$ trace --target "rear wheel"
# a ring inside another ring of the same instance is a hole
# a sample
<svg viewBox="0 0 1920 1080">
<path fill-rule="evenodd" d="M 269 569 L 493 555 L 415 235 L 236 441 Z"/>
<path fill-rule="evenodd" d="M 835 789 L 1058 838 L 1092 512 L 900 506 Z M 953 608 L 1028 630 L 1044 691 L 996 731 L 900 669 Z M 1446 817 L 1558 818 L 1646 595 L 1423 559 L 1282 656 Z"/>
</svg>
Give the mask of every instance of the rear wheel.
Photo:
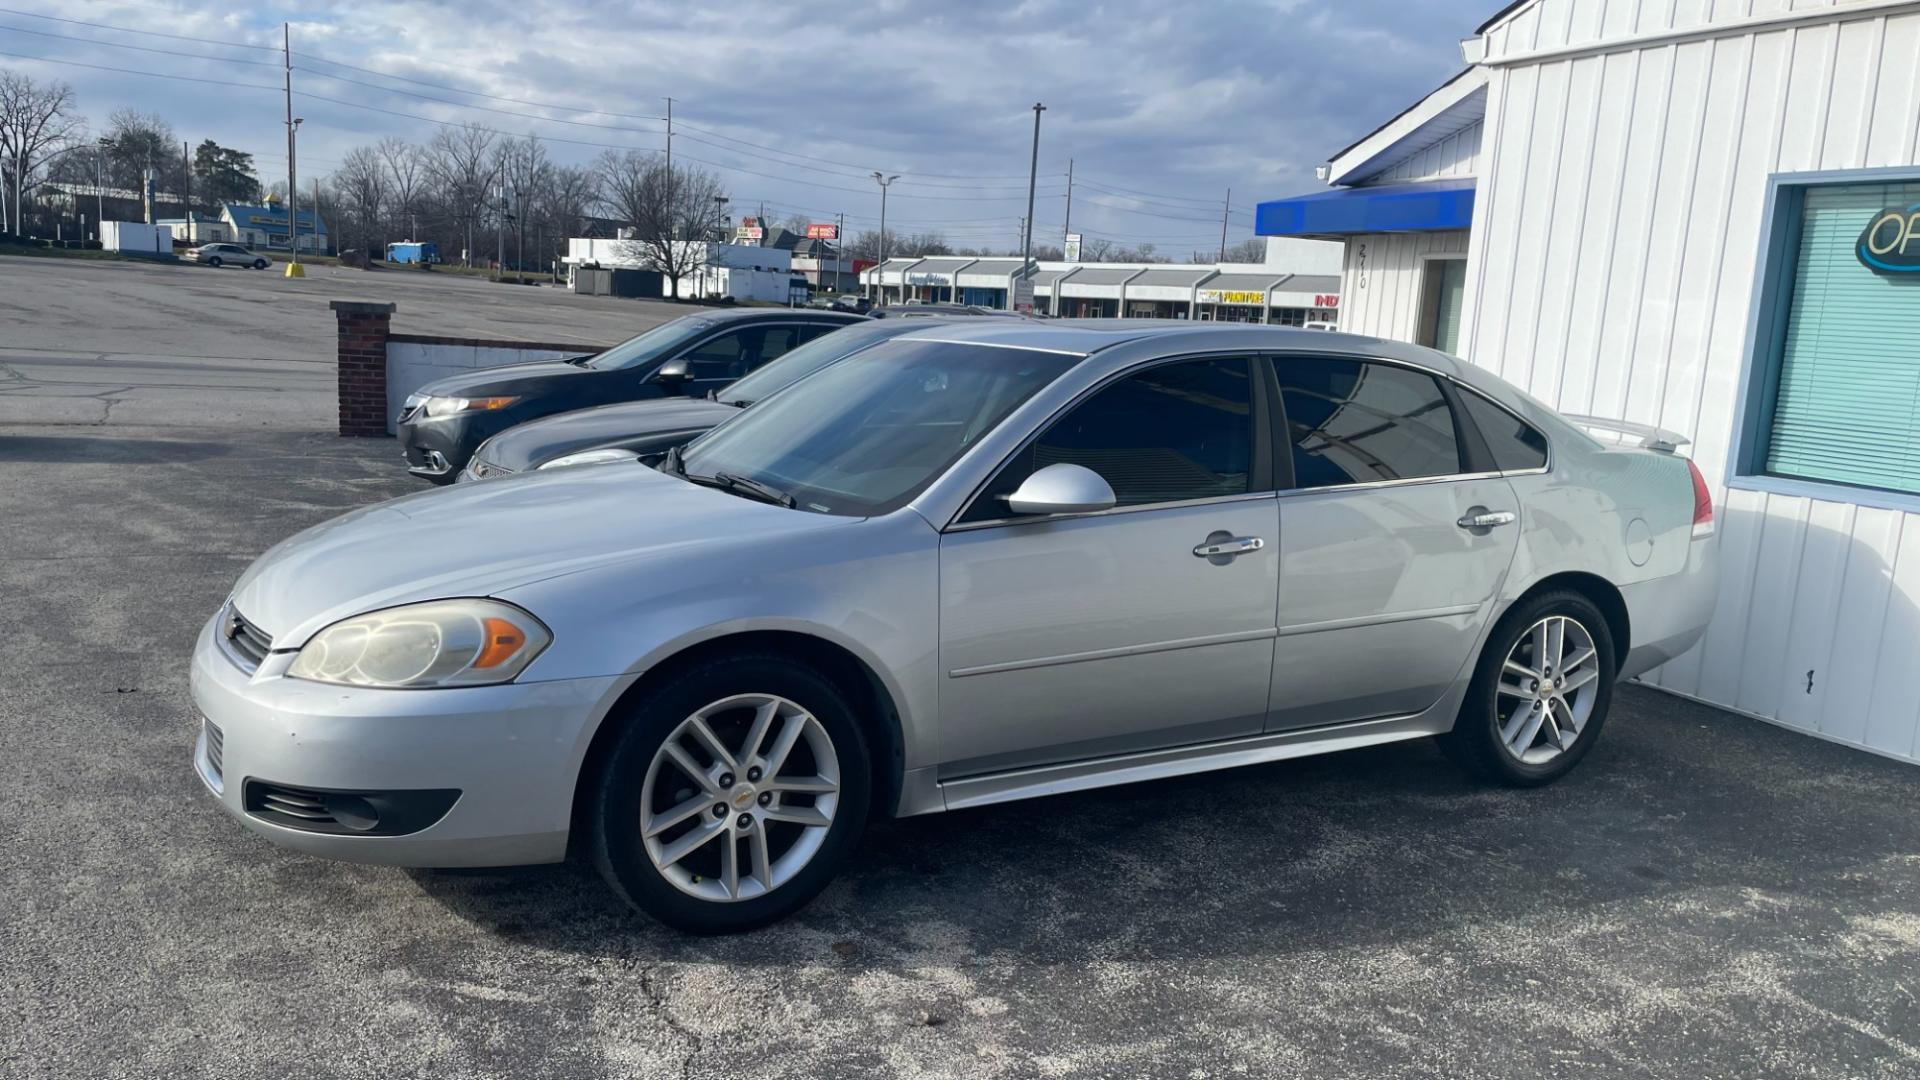
<svg viewBox="0 0 1920 1080">
<path fill-rule="evenodd" d="M 208 265 L 213 268 L 220 268 L 223 264 L 222 258 L 218 256 L 211 256 L 208 261 Z"/>
<path fill-rule="evenodd" d="M 1597 739 L 1610 707 L 1616 664 L 1614 646 L 1605 618 L 1589 598 L 1571 591 L 1553 591 L 1520 602 L 1503 617 L 1490 634 L 1455 726 L 1440 742 L 1450 755 L 1486 779 L 1516 786 L 1534 786 L 1551 782 L 1571 771 Z"/>
<path fill-rule="evenodd" d="M 256 259 L 252 267 L 257 270 L 263 270 L 267 268 L 268 262 L 263 259 Z"/>
<path fill-rule="evenodd" d="M 708 660 L 672 678 L 633 711 L 602 769 L 592 805 L 591 853 L 604 878 L 630 903 L 664 923 L 697 933 L 743 930 L 778 919 L 807 903 L 832 880 L 857 843 L 869 807 L 870 777 L 865 739 L 849 704 L 831 681 L 805 665 L 777 655 L 739 655 Z"/>
</svg>

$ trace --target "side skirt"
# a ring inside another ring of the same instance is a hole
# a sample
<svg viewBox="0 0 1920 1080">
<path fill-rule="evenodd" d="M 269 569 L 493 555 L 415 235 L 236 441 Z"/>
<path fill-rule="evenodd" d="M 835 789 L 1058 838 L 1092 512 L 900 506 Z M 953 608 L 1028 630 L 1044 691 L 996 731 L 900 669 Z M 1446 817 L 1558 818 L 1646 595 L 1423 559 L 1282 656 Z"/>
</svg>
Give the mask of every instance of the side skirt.
<svg viewBox="0 0 1920 1080">
<path fill-rule="evenodd" d="M 1122 755 L 953 780 L 936 784 L 946 809 L 958 809 L 1335 752 L 1441 734 L 1453 727 L 1452 710 L 1432 707 L 1421 713 L 1247 737 L 1228 741 Z"/>
</svg>

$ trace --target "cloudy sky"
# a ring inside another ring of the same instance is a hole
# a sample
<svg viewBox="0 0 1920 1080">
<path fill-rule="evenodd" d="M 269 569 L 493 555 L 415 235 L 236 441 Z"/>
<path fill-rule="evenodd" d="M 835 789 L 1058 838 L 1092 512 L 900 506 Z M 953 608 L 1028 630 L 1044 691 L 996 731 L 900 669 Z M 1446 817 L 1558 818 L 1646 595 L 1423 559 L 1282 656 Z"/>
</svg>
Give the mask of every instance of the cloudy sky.
<svg viewBox="0 0 1920 1080">
<path fill-rule="evenodd" d="M 205 138 L 254 152 L 264 174 L 284 174 L 279 24 L 291 22 L 303 183 L 356 145 L 393 134 L 424 142 L 442 121 L 541 135 L 555 160 L 586 162 L 607 147 L 662 148 L 667 96 L 674 98 L 675 154 L 719 172 L 739 209 L 766 204 L 770 216 L 846 214 L 850 231 L 874 225 L 879 202 L 871 170 L 903 174 L 889 197 L 890 228 L 944 232 L 955 245 L 1013 245 L 1025 201 L 1033 102 L 1044 102 L 1036 236 L 1059 242 L 1069 159 L 1074 162 L 1074 231 L 1178 253 L 1217 245 L 1223 194 L 1232 188 L 1231 240 L 1250 236 L 1254 201 L 1314 189 L 1314 166 L 1445 79 L 1460 66 L 1457 41 L 1501 4 L 1496 0 L 986 0 L 802 3 L 743 0 L 707 5 L 661 0 L 357 0 L 234 4 L 183 0 L 0 0 L 0 66 L 71 83 L 83 112 L 97 125 L 123 105 L 160 114 L 194 144 Z"/>
</svg>

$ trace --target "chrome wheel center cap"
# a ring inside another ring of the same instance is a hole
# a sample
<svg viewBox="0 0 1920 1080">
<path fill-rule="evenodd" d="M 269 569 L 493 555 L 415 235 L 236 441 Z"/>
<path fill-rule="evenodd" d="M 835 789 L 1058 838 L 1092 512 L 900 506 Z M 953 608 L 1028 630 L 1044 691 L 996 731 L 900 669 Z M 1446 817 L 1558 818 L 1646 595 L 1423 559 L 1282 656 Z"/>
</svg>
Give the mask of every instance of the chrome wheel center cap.
<svg viewBox="0 0 1920 1080">
<path fill-rule="evenodd" d="M 742 784 L 737 786 L 730 798 L 731 804 L 736 811 L 747 811 L 752 808 L 756 800 L 757 792 L 751 785 Z"/>
</svg>

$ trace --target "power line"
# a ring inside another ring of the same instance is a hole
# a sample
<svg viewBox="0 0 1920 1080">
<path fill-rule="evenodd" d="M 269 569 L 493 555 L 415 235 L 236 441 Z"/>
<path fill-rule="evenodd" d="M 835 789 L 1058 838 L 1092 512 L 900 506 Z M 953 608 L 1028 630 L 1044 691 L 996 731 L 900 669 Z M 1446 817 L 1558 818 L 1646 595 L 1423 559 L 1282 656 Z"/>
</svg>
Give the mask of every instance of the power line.
<svg viewBox="0 0 1920 1080">
<path fill-rule="evenodd" d="M 469 109 L 535 120 L 541 122 L 651 135 L 661 134 L 661 130 L 637 128 L 619 125 L 612 125 L 550 117 L 441 98 L 400 89 L 380 86 L 360 80 L 351 79 L 306 67 L 295 66 L 295 70 L 303 73 L 371 89 L 381 92 L 449 105 L 458 108 Z"/>
<path fill-rule="evenodd" d="M 67 59 L 32 55 L 0 50 L 0 54 L 26 60 L 84 68 L 118 74 L 128 74 L 229 87 L 249 88 L 279 92 L 281 88 L 277 87 L 227 80 L 194 77 L 155 72 L 148 72 L 130 68 L 92 64 Z"/>
<path fill-rule="evenodd" d="M 202 37 L 132 29 L 88 21 L 4 8 L 0 8 L 0 13 L 28 17 L 125 33 L 249 49 L 278 53 L 282 51 L 277 47 Z"/>
<path fill-rule="evenodd" d="M 392 74 L 341 62 L 314 53 L 294 52 L 298 57 L 387 79 L 494 100 L 540 108 L 558 109 L 589 115 L 601 115 L 624 119 L 663 121 L 663 117 L 644 114 L 631 114 L 503 96 Z M 326 77 L 338 78 L 325 73 L 302 69 Z"/>
<path fill-rule="evenodd" d="M 215 56 L 204 53 L 196 53 L 120 42 L 116 42 L 14 26 L 0 25 L 0 30 L 102 46 L 201 60 L 210 60 L 222 63 L 237 63 L 264 67 L 279 68 L 277 64 L 267 61 Z"/>
</svg>

